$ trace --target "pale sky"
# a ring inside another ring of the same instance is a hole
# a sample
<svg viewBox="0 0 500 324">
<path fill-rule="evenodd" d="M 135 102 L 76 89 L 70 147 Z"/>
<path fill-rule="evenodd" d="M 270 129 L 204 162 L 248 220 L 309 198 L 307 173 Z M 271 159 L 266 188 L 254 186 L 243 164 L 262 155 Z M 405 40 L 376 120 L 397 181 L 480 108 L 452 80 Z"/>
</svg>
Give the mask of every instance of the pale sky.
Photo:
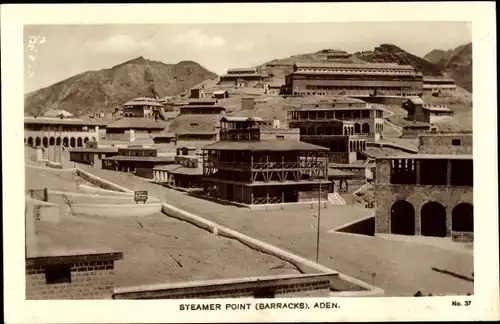
<svg viewBox="0 0 500 324">
<path fill-rule="evenodd" d="M 288 57 L 295 54 L 315 52 L 325 48 L 341 49 L 350 52 L 372 50 L 377 46 L 384 43 L 393 44 L 409 52 L 422 57 L 433 49 L 449 50 L 472 41 L 471 24 L 462 22 L 412 22 L 376 23 L 357 22 L 355 23 L 301 23 L 261 24 L 196 24 L 172 25 L 164 24 L 146 25 L 142 24 L 116 25 L 59 25 L 25 26 L 24 32 L 25 50 L 24 54 L 25 66 L 25 92 L 29 92 L 58 82 L 85 71 L 108 68 L 139 56 L 169 64 L 174 64 L 183 60 L 194 60 L 209 70 L 219 74 L 223 73 L 229 68 L 254 66 L 275 59 Z"/>
</svg>

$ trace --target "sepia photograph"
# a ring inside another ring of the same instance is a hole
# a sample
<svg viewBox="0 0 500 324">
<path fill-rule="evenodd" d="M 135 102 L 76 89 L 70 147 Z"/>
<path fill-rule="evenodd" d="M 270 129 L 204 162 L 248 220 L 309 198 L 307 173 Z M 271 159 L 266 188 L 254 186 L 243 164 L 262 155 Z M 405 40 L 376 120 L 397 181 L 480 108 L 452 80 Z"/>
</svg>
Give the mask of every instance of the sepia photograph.
<svg viewBox="0 0 500 324">
<path fill-rule="evenodd" d="M 473 19 L 352 21 L 271 22 L 159 22 L 145 18 L 141 23 L 120 21 L 24 23 L 19 27 L 22 47 L 17 53 L 22 69 L 16 103 L 24 107 L 17 138 L 24 137 L 24 147 L 16 143 L 20 158 L 15 166 L 22 175 L 15 218 L 24 220 L 24 274 L 16 272 L 24 284 L 24 302 L 106 300 L 113 304 L 123 300 L 163 300 L 157 310 L 172 304 L 169 312 L 195 313 L 199 322 L 222 313 L 236 316 L 217 321 L 270 321 L 265 317 L 245 317 L 245 312 L 275 312 L 322 311 L 327 316 L 347 307 L 350 299 L 367 303 L 387 297 L 408 297 L 407 301 L 447 299 L 442 313 L 466 312 L 479 292 L 494 305 L 498 302 L 498 260 L 490 259 L 495 278 L 481 278 L 490 289 L 477 288 L 478 246 L 478 217 L 497 233 L 489 242 L 498 243 L 498 210 L 479 209 L 477 197 L 487 191 L 493 206 L 497 206 L 495 172 L 477 180 L 487 167 L 478 167 L 478 152 L 489 150 L 478 138 L 476 118 L 496 115 L 496 107 L 477 103 L 478 79 L 473 77 L 478 60 Z M 481 161 L 491 158 L 490 167 L 497 169 L 495 146 Z M 3 143 L 9 136 L 3 119 Z M 351 304 L 350 316 L 360 312 Z M 304 313 L 303 321 L 316 320 Z M 499 314 L 497 305 L 488 314 Z M 496 85 L 490 87 L 496 99 Z"/>
</svg>

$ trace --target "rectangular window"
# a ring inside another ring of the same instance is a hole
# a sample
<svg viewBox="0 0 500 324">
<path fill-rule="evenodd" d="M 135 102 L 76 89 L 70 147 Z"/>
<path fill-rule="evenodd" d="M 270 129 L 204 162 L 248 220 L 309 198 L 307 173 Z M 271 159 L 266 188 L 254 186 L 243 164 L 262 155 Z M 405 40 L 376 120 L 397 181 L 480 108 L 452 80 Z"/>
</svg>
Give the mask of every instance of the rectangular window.
<svg viewBox="0 0 500 324">
<path fill-rule="evenodd" d="M 279 140 L 284 140 L 285 139 L 284 135 L 276 135 L 276 139 Z"/>
<path fill-rule="evenodd" d="M 455 146 L 460 146 L 461 144 L 461 140 L 459 139 L 452 139 L 452 145 Z"/>
<path fill-rule="evenodd" d="M 47 268 L 45 271 L 45 278 L 46 284 L 52 284 L 71 283 L 71 272 L 70 267 L 65 266 L 61 266 L 59 267 Z"/>
</svg>

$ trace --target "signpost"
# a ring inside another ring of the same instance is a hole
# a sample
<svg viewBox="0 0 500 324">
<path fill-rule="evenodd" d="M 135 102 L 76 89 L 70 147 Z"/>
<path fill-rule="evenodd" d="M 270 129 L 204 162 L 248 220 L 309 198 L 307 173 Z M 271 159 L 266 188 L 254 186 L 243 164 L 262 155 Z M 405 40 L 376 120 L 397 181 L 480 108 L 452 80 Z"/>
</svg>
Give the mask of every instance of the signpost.
<svg viewBox="0 0 500 324">
<path fill-rule="evenodd" d="M 134 199 L 136 204 L 140 201 L 141 201 L 145 204 L 148 198 L 148 192 L 146 191 L 134 191 Z"/>
</svg>

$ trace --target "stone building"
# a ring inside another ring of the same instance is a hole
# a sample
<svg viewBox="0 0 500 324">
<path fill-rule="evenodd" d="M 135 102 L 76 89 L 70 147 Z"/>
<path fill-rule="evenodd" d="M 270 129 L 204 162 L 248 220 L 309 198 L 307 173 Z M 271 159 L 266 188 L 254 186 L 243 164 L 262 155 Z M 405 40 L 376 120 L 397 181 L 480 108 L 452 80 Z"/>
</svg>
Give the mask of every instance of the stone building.
<svg viewBox="0 0 500 324">
<path fill-rule="evenodd" d="M 407 120 L 431 124 L 444 118 L 453 116 L 453 111 L 444 105 L 438 105 L 426 104 L 422 99 L 417 97 L 418 98 L 411 98 L 406 102 L 401 105 L 407 112 Z"/>
<path fill-rule="evenodd" d="M 374 105 L 368 104 L 359 99 L 340 97 L 338 98 L 323 100 L 309 100 L 299 105 L 288 108 L 288 124 L 290 128 L 299 128 L 301 140 L 309 143 L 323 146 L 330 149 L 330 161 L 338 163 L 351 163 L 357 159 L 357 152 L 366 150 L 366 140 L 377 141 L 383 132 L 383 110 Z"/>
<path fill-rule="evenodd" d="M 165 125 L 157 121 L 141 118 L 122 118 L 110 124 L 106 127 L 106 139 L 110 140 L 127 141 L 133 142 L 137 139 L 149 139 L 163 132 Z"/>
<path fill-rule="evenodd" d="M 424 93 L 441 93 L 445 91 L 455 91 L 456 89 L 456 85 L 455 80 L 451 79 L 452 78 L 437 77 L 433 77 L 425 76 L 427 77 L 423 77 L 423 84 L 422 89 Z"/>
<path fill-rule="evenodd" d="M 99 148 L 96 142 L 87 142 L 86 147 L 82 148 L 75 148 L 69 149 L 69 161 L 74 162 L 81 163 L 89 165 L 95 168 L 102 168 L 102 159 L 109 157 L 114 156 L 118 154 L 118 149 L 114 147 L 101 147 Z"/>
<path fill-rule="evenodd" d="M 238 119 L 226 119 L 221 121 L 220 140 L 203 148 L 203 168 L 204 180 L 208 183 L 207 190 L 212 197 L 247 205 L 290 203 L 294 202 L 309 201 L 318 197 L 319 185 L 324 182 L 326 188 L 328 168 L 328 149 L 300 141 L 296 139 L 287 139 L 283 136 L 278 139 L 268 139 L 271 133 L 275 132 L 275 128 L 263 126 L 256 118 Z M 323 199 L 327 199 L 327 190 L 322 190 Z"/>
<path fill-rule="evenodd" d="M 105 128 L 107 123 L 103 121 L 91 120 L 86 120 L 74 118 L 68 118 L 28 117 L 24 117 L 24 143 L 42 149 L 42 158 L 54 162 L 60 162 L 61 155 L 69 148 L 84 147 L 88 141 L 99 141 L 100 133 L 100 128 Z"/>
<path fill-rule="evenodd" d="M 263 81 L 266 77 L 266 75 L 262 74 L 255 68 L 236 68 L 234 69 L 228 69 L 227 74 L 220 76 L 219 84 L 229 84 L 233 85 L 237 87 L 253 87 L 258 83 Z"/>
<path fill-rule="evenodd" d="M 385 157 L 377 159 L 375 188 L 376 212 L 376 233 L 383 234 L 416 235 L 442 237 L 450 237 L 454 240 L 469 241 L 473 240 L 473 179 L 472 134 L 440 134 L 423 136 L 419 138 L 419 154 L 411 155 Z"/>
<path fill-rule="evenodd" d="M 285 82 L 285 92 L 289 95 L 334 95 L 369 96 L 373 95 L 408 96 L 422 96 L 422 80 L 423 76 L 410 65 L 406 65 L 374 63 L 358 64 L 335 63 L 296 63 L 291 74 L 287 75 Z"/>
<path fill-rule="evenodd" d="M 147 118 L 148 119 L 158 119 L 164 110 L 163 105 L 158 99 L 145 97 L 140 97 L 127 102 L 122 106 L 123 113 L 123 117 Z"/>
</svg>

